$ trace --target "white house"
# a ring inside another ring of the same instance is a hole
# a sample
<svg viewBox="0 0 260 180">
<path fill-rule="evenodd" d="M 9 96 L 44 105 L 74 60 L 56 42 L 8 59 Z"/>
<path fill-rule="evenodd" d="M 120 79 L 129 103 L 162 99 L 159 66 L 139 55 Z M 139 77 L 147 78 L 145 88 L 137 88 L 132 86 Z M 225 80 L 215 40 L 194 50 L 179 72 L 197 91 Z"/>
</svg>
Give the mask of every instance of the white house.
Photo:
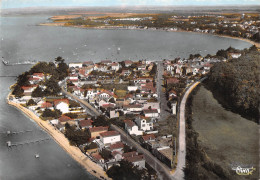
<svg viewBox="0 0 260 180">
<path fill-rule="evenodd" d="M 171 104 L 172 114 L 175 115 L 176 115 L 177 103 L 178 102 L 174 102 Z"/>
<path fill-rule="evenodd" d="M 147 117 L 159 117 L 159 114 L 157 109 L 144 109 L 143 112 L 146 118 Z"/>
<path fill-rule="evenodd" d="M 129 86 L 127 87 L 128 91 L 136 91 L 138 88 L 138 86 Z"/>
<path fill-rule="evenodd" d="M 116 131 L 109 131 L 101 133 L 100 134 L 100 139 L 103 144 L 111 144 L 116 143 L 121 141 L 121 137 L 119 133 Z"/>
<path fill-rule="evenodd" d="M 120 67 L 119 63 L 116 62 L 111 64 L 111 69 L 115 71 L 118 71 Z"/>
<path fill-rule="evenodd" d="M 138 126 L 131 120 L 127 120 L 123 121 L 125 122 L 125 128 L 127 132 L 131 135 L 142 135 L 143 133 L 143 131 L 139 131 L 138 128 Z"/>
<path fill-rule="evenodd" d="M 150 118 L 143 118 L 139 116 L 139 117 L 135 119 L 135 121 L 139 128 L 140 129 L 144 131 L 149 131 L 153 129 L 153 123 Z"/>
<path fill-rule="evenodd" d="M 69 111 L 69 100 L 67 99 L 58 99 L 54 101 L 54 104 L 55 108 L 59 110 L 63 113 L 68 113 Z"/>
<path fill-rule="evenodd" d="M 149 108 L 153 109 L 157 109 L 158 113 L 160 113 L 160 106 L 159 102 L 147 102 L 143 104 L 143 109 L 149 109 Z"/>
<path fill-rule="evenodd" d="M 139 154 L 135 151 L 133 152 L 123 153 L 123 159 L 129 162 L 133 163 L 134 166 L 138 166 L 139 169 L 145 168 L 145 162 L 144 155 Z"/>
<path fill-rule="evenodd" d="M 125 105 L 124 108 L 125 109 L 128 111 L 133 112 L 137 112 L 142 111 L 142 107 L 144 107 L 140 104 L 133 104 L 131 105 L 130 103 L 129 105 Z"/>
<path fill-rule="evenodd" d="M 80 63 L 69 63 L 69 68 L 73 68 L 71 67 L 76 68 L 82 68 L 82 65 L 84 64 Z"/>
</svg>

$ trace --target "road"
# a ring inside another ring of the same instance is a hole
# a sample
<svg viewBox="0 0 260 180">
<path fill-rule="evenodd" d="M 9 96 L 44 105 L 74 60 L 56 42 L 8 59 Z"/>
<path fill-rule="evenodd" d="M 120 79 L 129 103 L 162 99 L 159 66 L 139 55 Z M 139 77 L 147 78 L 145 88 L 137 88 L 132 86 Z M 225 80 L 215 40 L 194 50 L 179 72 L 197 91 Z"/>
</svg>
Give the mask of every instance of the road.
<svg viewBox="0 0 260 180">
<path fill-rule="evenodd" d="M 164 180 L 171 179 L 176 180 L 171 176 L 170 172 L 170 168 L 169 168 L 155 157 L 147 150 L 145 149 L 141 146 L 128 135 L 125 131 L 114 125 L 110 125 L 112 129 L 117 131 L 120 133 L 121 137 L 122 140 L 128 144 L 126 145 L 132 146 L 136 148 L 138 152 L 143 154 L 147 163 L 154 169 L 157 171 L 159 178 Z"/>
<path fill-rule="evenodd" d="M 177 166 L 176 170 L 173 175 L 174 178 L 180 180 L 184 179 L 184 173 L 183 169 L 185 168 L 186 162 L 186 141 L 185 122 L 185 106 L 189 95 L 192 91 L 199 83 L 205 79 L 206 78 L 204 78 L 199 81 L 192 84 L 186 91 L 181 101 L 180 108 L 180 113 L 179 132 L 179 142 L 178 155 L 178 159 Z"/>
<path fill-rule="evenodd" d="M 164 70 L 163 63 L 162 61 L 158 61 L 157 68 L 157 78 L 156 82 L 157 88 L 158 100 L 160 103 L 160 116 L 159 121 L 165 120 L 170 114 L 170 110 L 167 105 L 167 101 L 165 93 L 163 90 L 163 74 Z"/>
</svg>

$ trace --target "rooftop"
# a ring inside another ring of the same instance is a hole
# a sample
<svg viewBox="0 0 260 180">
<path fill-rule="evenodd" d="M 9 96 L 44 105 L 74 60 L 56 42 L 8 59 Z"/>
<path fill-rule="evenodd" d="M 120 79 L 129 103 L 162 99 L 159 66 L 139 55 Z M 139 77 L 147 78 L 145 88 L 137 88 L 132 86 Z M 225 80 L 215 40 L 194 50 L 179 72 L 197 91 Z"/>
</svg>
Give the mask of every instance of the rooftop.
<svg viewBox="0 0 260 180">
<path fill-rule="evenodd" d="M 120 134 L 116 131 L 109 131 L 101 133 L 100 132 L 100 136 L 104 137 L 115 136 L 119 135 Z"/>
</svg>

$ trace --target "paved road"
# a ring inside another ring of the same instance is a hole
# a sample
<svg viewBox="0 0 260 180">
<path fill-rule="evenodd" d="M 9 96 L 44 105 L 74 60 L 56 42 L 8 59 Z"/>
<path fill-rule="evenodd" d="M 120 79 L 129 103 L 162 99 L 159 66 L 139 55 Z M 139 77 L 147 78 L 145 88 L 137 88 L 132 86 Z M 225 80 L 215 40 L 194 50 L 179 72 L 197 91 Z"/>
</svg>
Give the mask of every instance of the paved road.
<svg viewBox="0 0 260 180">
<path fill-rule="evenodd" d="M 170 114 L 169 110 L 170 110 L 167 105 L 167 101 L 166 96 L 164 91 L 163 93 L 163 74 L 164 70 L 163 63 L 162 61 L 158 61 L 157 68 L 158 72 L 157 70 L 157 78 L 156 82 L 157 88 L 158 100 L 160 103 L 160 116 L 159 120 L 161 121 L 166 119 Z"/>
<path fill-rule="evenodd" d="M 176 170 L 173 175 L 174 178 L 180 180 L 184 179 L 184 173 L 183 169 L 185 168 L 186 158 L 186 143 L 185 124 L 185 107 L 187 99 L 189 95 L 192 91 L 200 82 L 204 80 L 203 78 L 202 80 L 191 85 L 186 91 L 181 101 L 180 108 L 180 114 L 179 133 L 179 142 L 178 155 L 178 159 L 177 166 Z"/>
<path fill-rule="evenodd" d="M 114 130 L 118 131 L 121 135 L 122 140 L 127 143 L 127 144 L 136 148 L 138 152 L 142 153 L 145 157 L 146 162 L 158 172 L 159 179 L 167 180 L 170 179 L 176 180 L 171 176 L 170 172 L 170 168 L 169 168 L 155 157 L 147 150 L 142 147 L 136 142 L 124 131 L 118 127 L 114 125 L 111 125 L 111 128 Z"/>
</svg>

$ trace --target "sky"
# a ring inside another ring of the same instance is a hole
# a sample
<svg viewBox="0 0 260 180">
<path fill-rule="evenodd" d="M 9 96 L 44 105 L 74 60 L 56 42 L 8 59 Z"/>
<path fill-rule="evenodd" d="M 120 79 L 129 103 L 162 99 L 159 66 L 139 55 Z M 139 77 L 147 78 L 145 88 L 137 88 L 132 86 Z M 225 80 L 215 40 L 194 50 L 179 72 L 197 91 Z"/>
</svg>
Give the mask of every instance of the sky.
<svg viewBox="0 0 260 180">
<path fill-rule="evenodd" d="M 43 6 L 48 7 L 75 6 L 123 6 L 121 7 L 130 6 L 209 6 L 220 5 L 224 6 L 227 5 L 260 5 L 260 0 L 0 0 L 2 10 L 3 9 L 12 8 L 35 7 L 41 7 Z"/>
</svg>

